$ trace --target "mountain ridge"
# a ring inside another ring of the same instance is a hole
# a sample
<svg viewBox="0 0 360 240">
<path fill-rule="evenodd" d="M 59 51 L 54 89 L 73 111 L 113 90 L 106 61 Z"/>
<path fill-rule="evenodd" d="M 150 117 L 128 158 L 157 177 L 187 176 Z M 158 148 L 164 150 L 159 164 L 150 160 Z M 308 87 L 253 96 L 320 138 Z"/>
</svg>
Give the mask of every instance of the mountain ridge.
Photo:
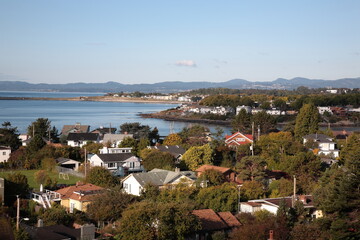
<svg viewBox="0 0 360 240">
<path fill-rule="evenodd" d="M 291 79 L 279 78 L 273 81 L 265 82 L 252 82 L 242 79 L 233 79 L 223 82 L 218 82 L 196 81 L 191 82 L 169 81 L 147 84 L 148 83 L 132 84 L 123 84 L 119 82 L 111 81 L 103 83 L 90 83 L 78 82 L 62 84 L 55 84 L 41 83 L 35 84 L 22 81 L 0 81 L 0 87 L 1 91 L 47 91 L 70 92 L 132 92 L 136 91 L 145 92 L 155 92 L 168 93 L 185 91 L 203 88 L 222 88 L 245 89 L 286 89 L 290 90 L 302 86 L 312 88 L 324 88 L 328 87 L 339 88 L 360 88 L 360 77 L 356 78 L 344 78 L 335 80 L 311 79 L 300 77 L 296 77 Z"/>
</svg>

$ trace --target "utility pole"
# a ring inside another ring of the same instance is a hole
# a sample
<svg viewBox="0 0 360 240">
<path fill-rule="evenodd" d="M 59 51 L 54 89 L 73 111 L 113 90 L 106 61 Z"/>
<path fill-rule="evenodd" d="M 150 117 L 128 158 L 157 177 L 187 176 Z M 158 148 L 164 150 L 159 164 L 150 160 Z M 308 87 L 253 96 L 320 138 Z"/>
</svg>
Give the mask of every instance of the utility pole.
<svg viewBox="0 0 360 240">
<path fill-rule="evenodd" d="M 240 192 L 241 188 L 241 185 L 238 185 L 238 215 L 241 211 L 241 200 L 240 202 L 241 198 L 241 190 Z"/>
<path fill-rule="evenodd" d="M 33 132 L 32 136 L 34 139 L 35 131 L 35 127 L 33 122 L 32 127 Z"/>
<path fill-rule="evenodd" d="M 261 139 L 260 138 L 260 125 L 258 125 L 258 139 L 257 140 Z"/>
<path fill-rule="evenodd" d="M 16 195 L 17 199 L 17 209 L 16 224 L 16 230 L 19 231 L 20 214 L 20 200 L 19 195 Z"/>
<path fill-rule="evenodd" d="M 87 175 L 87 153 L 86 148 L 84 148 L 85 150 L 85 154 L 84 167 L 85 167 L 84 169 L 85 175 L 85 179 Z"/>
<path fill-rule="evenodd" d="M 292 206 L 294 209 L 296 197 L 296 177 L 294 174 L 293 178 L 294 176 L 294 180 L 293 193 Z"/>
</svg>

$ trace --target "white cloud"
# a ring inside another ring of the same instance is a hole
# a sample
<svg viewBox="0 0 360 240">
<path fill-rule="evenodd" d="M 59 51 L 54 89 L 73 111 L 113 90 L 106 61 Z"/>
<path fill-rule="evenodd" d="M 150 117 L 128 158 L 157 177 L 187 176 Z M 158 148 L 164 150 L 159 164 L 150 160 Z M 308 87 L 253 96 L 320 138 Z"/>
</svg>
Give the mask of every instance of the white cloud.
<svg viewBox="0 0 360 240">
<path fill-rule="evenodd" d="M 196 61 L 190 60 L 180 60 L 182 61 L 177 61 L 175 64 L 175 65 L 180 66 L 193 67 L 197 67 L 196 63 L 194 62 Z"/>
</svg>

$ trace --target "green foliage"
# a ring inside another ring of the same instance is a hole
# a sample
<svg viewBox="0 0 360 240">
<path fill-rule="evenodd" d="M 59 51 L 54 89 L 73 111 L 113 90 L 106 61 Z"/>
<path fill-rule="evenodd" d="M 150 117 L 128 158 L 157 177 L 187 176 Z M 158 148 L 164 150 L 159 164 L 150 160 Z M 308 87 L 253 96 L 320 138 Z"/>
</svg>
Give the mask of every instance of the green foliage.
<svg viewBox="0 0 360 240">
<path fill-rule="evenodd" d="M 43 139 L 40 135 L 35 135 L 30 142 L 27 147 L 27 152 L 30 154 L 35 154 L 37 152 L 46 145 L 45 141 Z"/>
<path fill-rule="evenodd" d="M 109 171 L 102 167 L 96 166 L 97 167 L 92 167 L 86 178 L 86 182 L 99 186 L 104 187 L 110 187 L 114 186 L 118 183 L 118 179 L 112 175 Z"/>
<path fill-rule="evenodd" d="M 191 170 L 195 170 L 202 165 L 207 164 L 212 164 L 212 157 L 213 151 L 208 143 L 207 145 L 200 146 L 196 146 L 192 147 L 186 151 L 182 158 L 182 161 L 184 161 L 187 167 Z"/>
<path fill-rule="evenodd" d="M 300 111 L 296 118 L 295 128 L 294 132 L 297 139 L 301 139 L 301 137 L 306 136 L 306 135 L 316 133 L 318 130 L 318 125 L 320 121 L 320 118 L 318 110 L 313 104 L 305 104 L 300 110 Z"/>
<path fill-rule="evenodd" d="M 270 193 L 270 198 L 286 197 L 291 195 L 293 192 L 293 183 L 292 181 L 287 179 L 281 178 L 281 179 L 272 181 L 269 186 L 269 190 L 271 194 Z"/>
<path fill-rule="evenodd" d="M 49 138 L 49 131 L 50 133 L 50 137 L 53 142 L 58 142 L 59 140 L 59 136 L 58 131 L 55 127 L 51 128 L 51 121 L 48 120 L 48 118 L 39 118 L 27 127 L 27 134 L 33 137 L 37 135 L 38 135 L 41 137 Z"/>
<path fill-rule="evenodd" d="M 97 195 L 93 198 L 91 203 L 87 207 L 87 213 L 90 218 L 96 221 L 108 221 L 112 222 L 121 218 L 122 212 L 126 209 L 128 205 L 134 203 L 137 199 L 135 196 L 124 193 L 119 187 L 104 191 L 104 193 Z"/>
<path fill-rule="evenodd" d="M 224 183 L 225 181 L 224 175 L 219 171 L 212 169 L 208 169 L 201 175 L 200 180 L 201 181 L 208 181 L 207 184 L 209 186 L 220 185 Z"/>
<path fill-rule="evenodd" d="M 258 156 L 248 156 L 240 159 L 236 164 L 235 168 L 239 173 L 239 177 L 243 180 L 248 180 L 255 181 L 253 180 L 259 181 L 263 181 L 265 176 L 265 171 L 266 161 L 262 158 Z"/>
<path fill-rule="evenodd" d="M 104 145 L 100 143 L 89 142 L 81 148 L 86 149 L 87 153 L 99 154 L 100 152 L 99 150 L 103 148 L 104 146 Z"/>
<path fill-rule="evenodd" d="M 181 182 L 170 188 L 162 189 L 157 199 L 160 202 L 172 202 L 185 203 L 185 202 L 189 203 L 193 203 L 196 196 L 198 192 L 198 190 L 195 186 L 191 186 L 186 182 Z"/>
<path fill-rule="evenodd" d="M 201 125 L 197 124 L 194 125 L 190 127 L 184 128 L 183 128 L 181 132 L 178 133 L 181 137 L 186 146 L 201 146 L 207 143 L 208 141 L 207 137 L 207 133 L 209 133 L 209 129 Z"/>
<path fill-rule="evenodd" d="M 245 181 L 241 188 L 241 201 L 246 200 L 244 199 L 249 200 L 262 198 L 265 194 L 265 192 L 264 185 L 257 181 Z"/>
<path fill-rule="evenodd" d="M 0 128 L 0 146 L 9 146 L 12 150 L 13 151 L 19 148 L 21 145 L 20 139 L 18 137 L 19 135 L 16 127 L 11 127 L 11 123 L 9 122 L 5 122 L 2 124 L 2 128 Z"/>
<path fill-rule="evenodd" d="M 35 176 L 35 181 L 39 184 L 37 185 L 44 184 L 42 185 L 46 188 L 52 188 L 56 187 L 57 181 L 52 179 L 48 174 L 48 171 L 44 170 L 40 170 L 36 172 L 35 171 L 34 178 Z"/>
<path fill-rule="evenodd" d="M 70 226 L 73 220 L 70 214 L 68 214 L 65 208 L 59 205 L 53 205 L 52 208 L 47 208 L 41 216 L 41 218 L 44 222 L 44 224 L 48 226 L 62 224 L 66 226 Z"/>
<path fill-rule="evenodd" d="M 135 139 L 148 138 L 151 131 L 151 128 L 147 125 L 142 125 L 138 122 L 134 122 L 136 123 L 125 123 L 120 126 L 120 132 L 124 134 L 124 133 L 133 134 L 133 135 Z"/>
<path fill-rule="evenodd" d="M 228 211 L 234 212 L 237 208 L 238 196 L 238 191 L 236 185 L 231 183 L 225 183 L 221 185 L 203 188 L 199 191 L 198 195 L 196 198 L 196 202 L 204 208 L 212 208 L 215 212 Z"/>
<path fill-rule="evenodd" d="M 238 132 L 245 133 L 251 133 L 252 129 L 251 128 L 251 121 L 252 115 L 245 110 L 246 109 L 241 109 L 241 111 L 237 114 L 232 122 L 232 124 L 233 132 L 240 131 Z"/>
<path fill-rule="evenodd" d="M 142 158 L 143 162 L 142 163 L 144 167 L 147 171 L 149 171 L 155 168 L 165 169 L 172 170 L 175 166 L 175 160 L 173 156 L 169 153 L 166 152 L 162 152 L 156 149 L 144 149 L 141 153 Z"/>
<path fill-rule="evenodd" d="M 276 127 L 276 120 L 272 115 L 268 114 L 264 111 L 262 111 L 253 115 L 252 120 L 253 121 L 255 126 L 260 126 L 260 130 L 262 134 L 268 133 Z"/>
<path fill-rule="evenodd" d="M 22 174 L 17 172 L 13 172 L 5 176 L 5 203 L 8 205 L 12 204 L 15 200 L 16 199 L 16 195 L 19 195 L 21 199 L 22 198 L 26 197 L 29 193 L 29 189 L 28 180 L 26 176 Z"/>
<path fill-rule="evenodd" d="M 41 163 L 42 169 L 43 169 L 47 171 L 54 171 L 57 164 L 55 159 L 51 157 L 45 157 L 44 160 L 43 158 Z"/>
<path fill-rule="evenodd" d="M 133 204 L 125 210 L 118 229 L 119 233 L 116 237 L 117 239 L 136 240 L 138 239 L 157 240 L 177 239 L 182 240 L 190 233 L 200 229 L 200 221 L 193 215 L 191 213 L 193 207 L 187 204 L 169 203 L 163 203 L 159 204 L 151 202 L 144 201 L 142 202 Z"/>
<path fill-rule="evenodd" d="M 137 155 L 140 155 L 140 152 L 144 149 L 146 149 L 149 145 L 150 147 L 150 143 L 149 139 L 145 138 L 141 138 L 139 141 L 139 143 L 137 145 Z"/>
<path fill-rule="evenodd" d="M 176 145 L 181 145 L 183 140 L 182 139 L 178 134 L 174 133 L 173 134 L 169 134 L 164 140 L 163 145 L 167 145 L 171 146 Z"/>
<path fill-rule="evenodd" d="M 136 139 L 129 137 L 124 138 L 121 142 L 118 147 L 123 148 L 132 148 L 132 152 L 135 153 L 137 152 L 137 148 L 138 142 Z"/>
</svg>

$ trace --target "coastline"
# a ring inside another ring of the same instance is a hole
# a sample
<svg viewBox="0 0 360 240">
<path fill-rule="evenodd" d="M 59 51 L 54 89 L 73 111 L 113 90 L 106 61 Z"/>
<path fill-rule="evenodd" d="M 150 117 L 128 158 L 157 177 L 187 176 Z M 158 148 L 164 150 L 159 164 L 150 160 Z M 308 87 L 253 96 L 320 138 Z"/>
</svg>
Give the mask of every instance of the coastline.
<svg viewBox="0 0 360 240">
<path fill-rule="evenodd" d="M 151 99 L 133 98 L 116 97 L 108 96 L 79 96 L 81 97 L 65 98 L 60 98 L 38 97 L 0 97 L 0 100 L 15 100 L 19 101 L 24 100 L 31 100 L 38 101 L 36 100 L 49 101 L 85 101 L 104 102 L 123 102 L 144 103 L 150 103 L 171 104 L 182 104 L 182 102 L 178 101 L 156 100 Z"/>
</svg>

